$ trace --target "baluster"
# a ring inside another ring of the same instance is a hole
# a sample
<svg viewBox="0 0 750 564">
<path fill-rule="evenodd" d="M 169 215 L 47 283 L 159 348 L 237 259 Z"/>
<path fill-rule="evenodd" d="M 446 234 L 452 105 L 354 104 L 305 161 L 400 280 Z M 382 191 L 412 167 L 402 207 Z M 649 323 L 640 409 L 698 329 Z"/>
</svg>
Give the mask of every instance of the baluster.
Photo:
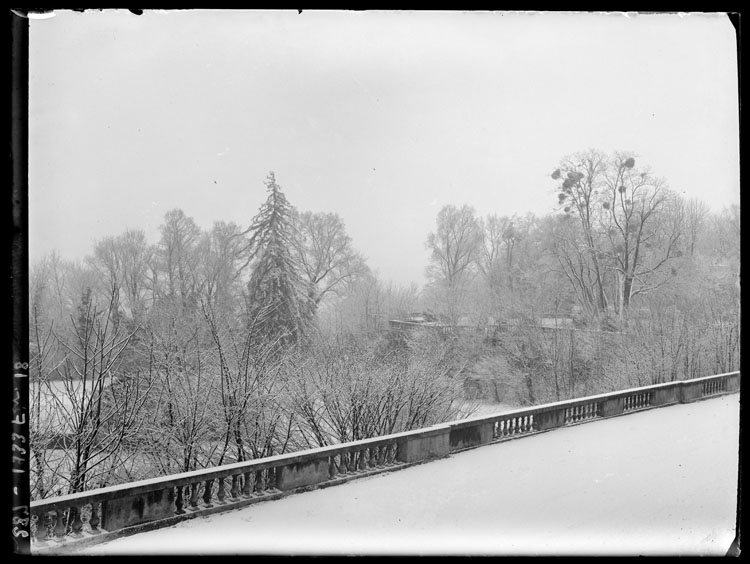
<svg viewBox="0 0 750 564">
<path fill-rule="evenodd" d="M 89 519 L 89 527 L 91 532 L 95 533 L 99 532 L 98 525 L 100 524 L 99 511 L 99 502 L 95 502 L 91 504 L 91 515 Z"/>
<path fill-rule="evenodd" d="M 280 476 L 280 467 L 274 467 L 272 468 L 268 468 L 266 472 L 267 476 L 266 486 L 266 490 L 278 491 L 277 484 L 277 480 Z"/>
<path fill-rule="evenodd" d="M 39 517 L 37 513 L 32 513 L 30 520 L 30 527 L 29 527 L 31 539 L 32 542 L 39 542 L 37 538 L 37 534 L 39 526 Z"/>
<path fill-rule="evenodd" d="M 207 479 L 204 485 L 204 492 L 203 497 L 204 507 L 208 508 L 214 506 L 211 502 L 212 488 L 213 480 Z"/>
<path fill-rule="evenodd" d="M 255 471 L 255 477 L 254 492 L 258 495 L 262 494 L 265 489 L 265 478 L 262 470 Z"/>
<path fill-rule="evenodd" d="M 342 475 L 346 475 L 348 471 L 349 454 L 348 452 L 346 453 L 342 453 L 340 459 L 341 463 L 339 469 L 339 473 Z"/>
<path fill-rule="evenodd" d="M 395 445 L 392 443 L 385 447 L 385 466 L 389 466 L 393 464 L 393 460 L 396 458 Z"/>
<path fill-rule="evenodd" d="M 30 527 L 31 535 L 33 541 L 41 546 L 47 546 L 47 541 L 50 535 L 49 532 L 49 512 L 44 512 L 39 514 L 35 513 L 31 515 Z"/>
<path fill-rule="evenodd" d="M 358 456 L 359 457 L 358 464 L 358 471 L 360 472 L 364 472 L 367 468 L 365 460 L 366 454 L 366 449 L 363 449 L 359 451 Z"/>
<path fill-rule="evenodd" d="M 219 504 L 225 504 L 225 481 L 223 477 L 219 477 L 217 480 L 217 499 Z"/>
<path fill-rule="evenodd" d="M 71 527 L 72 532 L 72 536 L 76 537 L 80 537 L 82 536 L 81 532 L 83 527 L 83 523 L 81 519 L 80 510 L 77 505 L 73 505 L 70 509 Z"/>
<path fill-rule="evenodd" d="M 196 482 L 191 485 L 191 495 L 189 501 L 191 511 L 194 511 L 198 509 L 198 495 L 199 483 Z"/>
<path fill-rule="evenodd" d="M 177 486 L 177 494 L 175 504 L 176 509 L 175 514 L 184 514 L 185 510 L 183 509 L 184 505 L 183 494 L 183 486 Z"/>
<path fill-rule="evenodd" d="M 241 489 L 241 493 L 243 497 L 252 497 L 251 484 L 251 472 L 245 472 L 243 476 L 243 484 Z"/>
<path fill-rule="evenodd" d="M 377 447 L 373 447 L 375 446 L 369 448 L 368 452 L 367 467 L 368 470 L 374 468 L 376 464 L 377 451 Z"/>
<path fill-rule="evenodd" d="M 54 529 L 56 521 L 56 512 L 52 511 L 53 512 L 48 511 L 43 514 L 44 534 L 44 540 L 54 540 Z"/>
<path fill-rule="evenodd" d="M 239 474 L 235 474 L 230 477 L 232 481 L 230 488 L 230 500 L 235 501 L 239 499 L 239 490 L 240 492 L 239 483 Z"/>
<path fill-rule="evenodd" d="M 66 531 L 66 526 L 64 520 L 65 515 L 63 510 L 59 509 L 55 509 L 56 519 L 56 523 L 54 527 L 54 535 L 56 540 L 62 541 L 65 535 Z"/>
<path fill-rule="evenodd" d="M 329 469 L 328 476 L 329 474 L 329 479 L 331 479 L 335 478 L 336 474 L 336 468 L 335 455 L 329 457 Z"/>
</svg>

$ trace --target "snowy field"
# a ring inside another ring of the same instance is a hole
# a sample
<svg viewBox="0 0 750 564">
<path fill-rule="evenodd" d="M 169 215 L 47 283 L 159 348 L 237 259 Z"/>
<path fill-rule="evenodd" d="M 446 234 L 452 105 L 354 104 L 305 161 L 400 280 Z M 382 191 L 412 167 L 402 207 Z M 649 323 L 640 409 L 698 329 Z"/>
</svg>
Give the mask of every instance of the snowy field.
<svg viewBox="0 0 750 564">
<path fill-rule="evenodd" d="M 548 555 L 582 554 L 595 555 L 724 555 L 734 538 L 738 455 L 739 393 L 700 402 L 652 410 L 483 447 L 396 472 L 361 479 L 343 485 L 295 495 L 233 511 L 183 522 L 173 527 L 139 534 L 89 548 L 86 554 L 293 554 Z"/>
</svg>

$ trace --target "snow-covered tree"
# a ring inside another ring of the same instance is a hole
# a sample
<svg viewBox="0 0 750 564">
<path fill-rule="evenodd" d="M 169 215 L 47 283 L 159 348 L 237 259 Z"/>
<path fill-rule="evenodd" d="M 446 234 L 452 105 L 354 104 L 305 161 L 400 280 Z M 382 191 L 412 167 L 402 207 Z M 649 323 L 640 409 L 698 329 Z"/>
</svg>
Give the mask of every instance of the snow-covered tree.
<svg viewBox="0 0 750 564">
<path fill-rule="evenodd" d="M 293 220 L 294 211 L 276 181 L 274 173 L 270 172 L 266 182 L 268 197 L 245 233 L 249 234 L 249 253 L 254 262 L 248 286 L 247 307 L 248 318 L 269 342 L 277 341 L 285 345 L 298 343 L 307 332 L 314 311 L 309 295 L 309 289 L 298 264 L 294 259 L 292 251 L 296 244 L 296 235 Z"/>
</svg>

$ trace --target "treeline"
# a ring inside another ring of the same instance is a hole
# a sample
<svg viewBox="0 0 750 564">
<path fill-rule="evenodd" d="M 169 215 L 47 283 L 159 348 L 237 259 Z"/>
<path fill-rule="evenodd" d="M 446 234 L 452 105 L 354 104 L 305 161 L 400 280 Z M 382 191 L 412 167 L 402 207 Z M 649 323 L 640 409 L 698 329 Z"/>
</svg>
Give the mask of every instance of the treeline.
<svg viewBox="0 0 750 564">
<path fill-rule="evenodd" d="M 287 201 L 272 172 L 266 181 L 268 197 L 246 227 L 220 221 L 205 231 L 179 209 L 166 213 L 158 241 L 151 244 L 140 230 L 98 240 L 90 256 L 76 264 L 51 253 L 30 268 L 30 304 L 32 496 L 38 498 L 411 429 L 460 417 L 469 411 L 463 400 L 472 395 L 507 404 L 526 404 L 736 369 L 739 361 L 739 207 L 712 214 L 704 203 L 684 200 L 627 155 L 608 156 L 592 151 L 564 159 L 551 175 L 559 210 L 545 217 L 478 216 L 470 206 L 442 208 L 426 244 L 432 252 L 426 287 L 399 287 L 381 281 L 354 247 L 337 214 L 299 212 Z M 502 331 L 440 336 L 426 331 L 407 335 L 388 331 L 388 321 L 420 311 L 452 325 L 501 326 Z"/>
<path fill-rule="evenodd" d="M 497 335 L 495 352 L 480 353 L 468 375 L 483 381 L 483 394 L 521 403 L 533 403 L 729 371 L 739 369 L 740 290 L 739 281 L 740 223 L 739 205 L 713 214 L 703 201 L 683 198 L 646 168 L 639 168 L 633 156 L 619 153 L 609 155 L 593 150 L 564 158 L 550 175 L 550 203 L 557 210 L 546 216 L 478 216 L 470 206 L 445 206 L 438 215 L 436 230 L 428 236 L 427 247 L 432 251 L 428 285 L 423 292 L 423 304 L 445 322 L 461 325 L 500 325 L 508 328 Z"/>
<path fill-rule="evenodd" d="M 289 204 L 271 172 L 266 182 L 268 198 L 246 228 L 219 221 L 205 232 L 179 209 L 166 213 L 158 242 L 150 245 L 142 231 L 132 231 L 97 242 L 91 255 L 78 264 L 64 261 L 54 254 L 34 264 L 30 273 L 30 304 L 32 496 L 40 498 L 124 482 L 407 430 L 459 417 L 463 397 L 460 383 L 450 371 L 438 344 L 430 341 L 395 342 L 379 330 L 404 307 L 415 289 L 404 292 L 379 281 L 355 250 L 340 218 L 335 214 L 298 212 Z"/>
</svg>

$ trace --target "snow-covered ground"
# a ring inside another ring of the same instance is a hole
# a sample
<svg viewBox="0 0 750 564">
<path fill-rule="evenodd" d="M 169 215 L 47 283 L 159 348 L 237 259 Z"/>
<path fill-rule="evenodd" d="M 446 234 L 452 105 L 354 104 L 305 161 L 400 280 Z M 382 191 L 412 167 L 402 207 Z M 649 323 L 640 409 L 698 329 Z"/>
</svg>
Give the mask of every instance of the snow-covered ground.
<svg viewBox="0 0 750 564">
<path fill-rule="evenodd" d="M 494 402 L 487 400 L 466 400 L 466 407 L 462 411 L 472 417 L 487 415 L 492 415 L 519 408 L 519 406 L 515 406 L 508 404 Z"/>
<path fill-rule="evenodd" d="M 739 394 L 689 404 L 679 405 L 562 429 L 522 439 L 482 447 L 429 463 L 215 515 L 183 522 L 173 527 L 139 534 L 89 548 L 87 554 L 430 554 L 484 555 L 488 554 L 699 555 L 725 555 L 735 535 L 739 415 Z"/>
</svg>

